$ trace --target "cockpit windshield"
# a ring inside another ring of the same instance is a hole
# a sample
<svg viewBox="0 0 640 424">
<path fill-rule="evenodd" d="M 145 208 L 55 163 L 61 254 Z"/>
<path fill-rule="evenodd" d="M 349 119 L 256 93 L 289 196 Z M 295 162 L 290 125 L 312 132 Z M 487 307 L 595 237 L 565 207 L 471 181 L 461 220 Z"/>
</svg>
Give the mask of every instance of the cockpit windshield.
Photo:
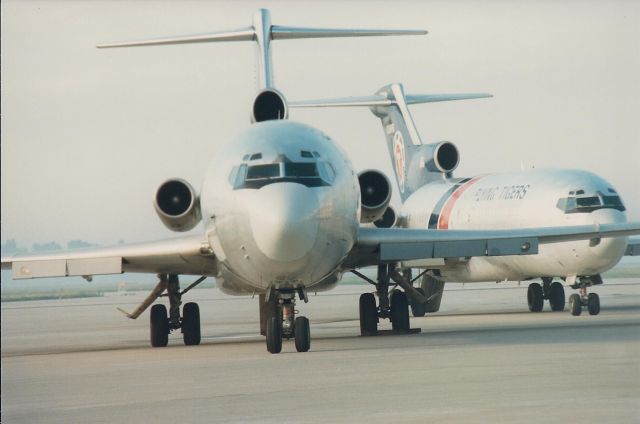
<svg viewBox="0 0 640 424">
<path fill-rule="evenodd" d="M 280 176 L 280 168 L 279 164 L 266 164 L 264 165 L 254 165 L 247 168 L 246 176 L 246 180 L 256 180 L 261 179 L 276 178 Z"/>
<path fill-rule="evenodd" d="M 249 164 L 245 163 L 234 168 L 229 178 L 230 183 L 234 185 L 234 189 L 257 189 L 266 185 L 278 182 L 293 182 L 302 184 L 311 187 L 330 186 L 333 182 L 335 178 L 335 172 L 332 167 L 328 162 L 317 159 L 313 161 L 297 162 L 290 161 L 286 158 L 279 158 L 276 163 L 262 164 Z"/>
<path fill-rule="evenodd" d="M 569 192 L 569 197 L 558 199 L 557 207 L 566 213 L 588 213 L 600 209 L 615 209 L 621 211 L 625 211 L 626 209 L 617 193 L 612 189 L 608 189 L 609 193 L 605 194 L 599 191 L 591 194 L 585 194 L 585 190 L 577 190 Z"/>
</svg>

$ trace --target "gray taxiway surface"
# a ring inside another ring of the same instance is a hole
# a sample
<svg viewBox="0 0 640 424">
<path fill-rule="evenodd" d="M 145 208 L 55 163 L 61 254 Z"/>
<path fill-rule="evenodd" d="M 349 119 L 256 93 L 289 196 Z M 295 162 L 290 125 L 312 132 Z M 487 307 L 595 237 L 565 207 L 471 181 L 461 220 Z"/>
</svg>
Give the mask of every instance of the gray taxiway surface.
<svg viewBox="0 0 640 424">
<path fill-rule="evenodd" d="M 257 335 L 257 299 L 228 297 L 213 289 L 193 290 L 186 301 L 197 300 L 201 306 L 203 342 L 200 346 L 183 347 L 179 332 L 171 336 L 169 348 L 155 349 L 148 347 L 148 314 L 133 322 L 116 312 L 116 305 L 131 309 L 145 294 L 87 299 L 2 303 L 2 423 L 115 422 L 459 422 L 640 422 L 640 279 L 612 280 L 595 290 L 601 295 L 601 315 L 573 317 L 566 312 L 526 313 L 526 286 L 448 285 L 440 312 L 424 318 L 412 318 L 412 326 L 422 328 L 421 334 L 359 338 L 357 298 L 368 286 L 344 286 L 325 294 L 310 297 L 310 304 L 297 304 L 301 313 L 311 318 L 312 345 L 309 353 L 296 353 L 293 342 L 285 342 L 281 355 L 268 354 L 262 337 Z"/>
</svg>

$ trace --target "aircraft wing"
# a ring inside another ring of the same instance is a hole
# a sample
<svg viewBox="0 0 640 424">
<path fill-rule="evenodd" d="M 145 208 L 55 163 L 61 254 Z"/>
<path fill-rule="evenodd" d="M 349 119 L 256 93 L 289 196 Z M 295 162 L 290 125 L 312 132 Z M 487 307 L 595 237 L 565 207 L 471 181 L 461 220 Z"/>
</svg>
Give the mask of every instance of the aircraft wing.
<svg viewBox="0 0 640 424">
<path fill-rule="evenodd" d="M 628 223 L 558 227 L 551 227 L 493 230 L 444 230 L 385 228 L 371 228 L 361 227 L 357 243 L 345 262 L 345 269 L 352 269 L 384 263 L 434 258 L 450 258 L 488 256 L 528 255 L 537 253 L 540 244 L 582 240 L 589 240 L 596 244 L 601 238 L 612 237 L 621 237 L 640 234 L 640 222 Z"/>
<path fill-rule="evenodd" d="M 29 254 L 9 256 L 1 259 L 2 269 L 11 269 L 13 279 L 27 279 L 32 278 L 118 274 L 125 272 L 206 275 L 214 276 L 217 272 L 217 262 L 209 247 L 209 245 L 202 235 L 197 236 L 186 237 L 136 244 L 132 244 L 101 248 L 91 248 L 39 254 Z"/>
<path fill-rule="evenodd" d="M 625 254 L 625 256 L 640 256 L 640 237 L 635 237 L 633 238 L 629 238 L 627 248 Z"/>
</svg>

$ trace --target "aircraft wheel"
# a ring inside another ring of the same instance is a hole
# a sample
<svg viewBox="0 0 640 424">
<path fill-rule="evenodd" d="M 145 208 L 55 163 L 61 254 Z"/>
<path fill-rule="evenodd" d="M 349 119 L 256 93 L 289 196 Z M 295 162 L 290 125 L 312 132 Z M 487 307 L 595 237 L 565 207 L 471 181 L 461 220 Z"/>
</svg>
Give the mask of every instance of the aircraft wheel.
<svg viewBox="0 0 640 424">
<path fill-rule="evenodd" d="M 294 329 L 295 337 L 295 344 L 297 352 L 307 352 L 310 348 L 310 330 L 309 321 L 305 316 L 300 316 L 295 319 Z"/>
<path fill-rule="evenodd" d="M 378 319 L 376 301 L 374 295 L 371 293 L 362 293 L 359 299 L 359 313 L 361 336 L 375 335 L 377 332 L 377 327 Z"/>
<path fill-rule="evenodd" d="M 273 316 L 268 319 L 267 323 L 266 334 L 266 343 L 268 351 L 273 354 L 280 353 L 282 348 L 282 333 L 281 322 L 277 317 Z"/>
<path fill-rule="evenodd" d="M 563 311 L 565 306 L 565 296 L 564 289 L 563 285 L 559 282 L 554 282 L 550 285 L 549 298 L 549 303 L 552 311 Z"/>
<path fill-rule="evenodd" d="M 419 302 L 413 299 L 412 299 L 410 304 L 411 308 L 412 314 L 415 317 L 424 317 L 426 313 L 426 304 L 424 303 Z M 424 297 L 425 293 L 424 290 L 421 288 L 416 288 L 416 290 L 422 294 Z"/>
<path fill-rule="evenodd" d="M 594 293 L 590 293 L 588 296 L 587 302 L 588 310 L 590 315 L 598 315 L 600 311 L 600 303 L 598 294 Z"/>
<path fill-rule="evenodd" d="M 532 283 L 528 286 L 527 297 L 529 310 L 532 312 L 538 312 L 542 311 L 544 304 L 544 297 L 543 290 L 541 285 L 537 283 Z"/>
<path fill-rule="evenodd" d="M 393 290 L 390 298 L 392 330 L 397 331 L 409 331 L 409 314 L 407 296 L 405 292 L 398 290 Z"/>
<path fill-rule="evenodd" d="M 156 304 L 151 308 L 150 317 L 150 338 L 152 347 L 164 347 L 168 345 L 169 324 L 166 306 L 162 304 Z"/>
<path fill-rule="evenodd" d="M 582 309 L 582 301 L 580 295 L 574 293 L 574 294 L 571 295 L 569 299 L 570 311 L 573 316 L 577 316 L 581 315 Z"/>
<path fill-rule="evenodd" d="M 183 339 L 185 345 L 199 345 L 201 341 L 200 320 L 199 307 L 197 303 L 191 302 L 185 304 L 183 309 L 182 326 Z"/>
</svg>

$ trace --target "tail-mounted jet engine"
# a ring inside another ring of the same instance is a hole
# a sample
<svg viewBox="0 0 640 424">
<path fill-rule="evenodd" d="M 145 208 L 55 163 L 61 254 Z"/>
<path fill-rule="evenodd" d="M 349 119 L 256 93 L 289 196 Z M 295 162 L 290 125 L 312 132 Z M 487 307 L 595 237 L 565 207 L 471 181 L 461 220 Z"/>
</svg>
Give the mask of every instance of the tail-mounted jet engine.
<svg viewBox="0 0 640 424">
<path fill-rule="evenodd" d="M 448 141 L 444 141 L 434 144 L 423 145 L 416 147 L 421 150 L 413 155 L 413 160 L 418 160 L 421 162 L 419 167 L 415 168 L 425 168 L 431 172 L 439 172 L 448 174 L 454 171 L 458 166 L 460 158 L 458 150 L 454 144 Z"/>
<path fill-rule="evenodd" d="M 367 170 L 360 173 L 358 177 L 360 186 L 361 200 L 361 214 L 360 223 L 369 223 L 374 222 L 382 218 L 388 206 L 391 199 L 391 185 L 387 177 L 379 171 L 373 170 Z"/>
<path fill-rule="evenodd" d="M 259 92 L 254 99 L 251 114 L 251 122 L 253 123 L 271 120 L 280 120 L 288 118 L 288 107 L 285 99 L 282 93 L 272 88 L 268 88 Z"/>
<path fill-rule="evenodd" d="M 188 231 L 194 228 L 201 220 L 200 202 L 192 186 L 187 182 L 181 179 L 170 179 L 162 184 L 157 190 L 154 201 L 154 206 L 157 214 L 165 226 L 171 230 L 179 232 Z"/>
</svg>

